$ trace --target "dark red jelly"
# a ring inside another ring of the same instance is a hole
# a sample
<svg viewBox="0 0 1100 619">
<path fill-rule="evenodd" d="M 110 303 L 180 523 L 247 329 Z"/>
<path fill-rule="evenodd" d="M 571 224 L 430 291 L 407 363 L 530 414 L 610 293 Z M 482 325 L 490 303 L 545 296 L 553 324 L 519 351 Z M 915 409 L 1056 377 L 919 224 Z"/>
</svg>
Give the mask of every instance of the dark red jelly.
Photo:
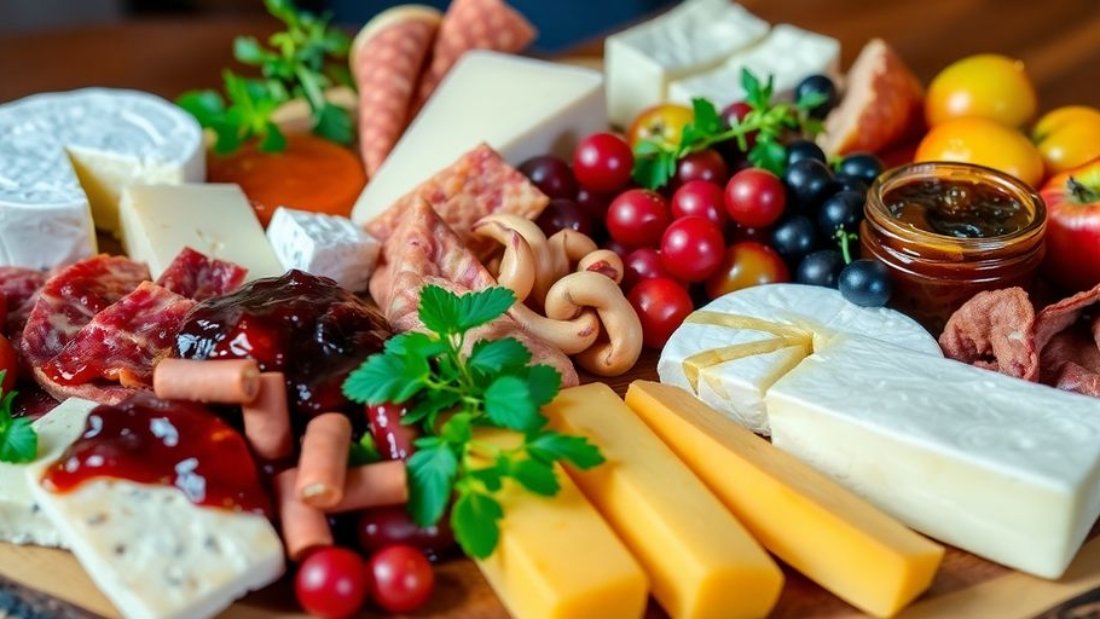
<svg viewBox="0 0 1100 619">
<path fill-rule="evenodd" d="M 369 355 L 381 351 L 385 341 L 391 335 L 386 322 L 378 311 L 330 279 L 292 270 L 281 277 L 256 280 L 230 294 L 205 301 L 195 306 L 185 319 L 176 340 L 176 353 L 183 358 L 201 359 L 256 358 L 262 371 L 280 371 L 286 374 L 289 399 L 296 429 L 301 430 L 309 418 L 323 412 L 346 411 L 361 430 L 364 424 L 362 407 L 346 400 L 341 389 L 344 378 Z"/>
<path fill-rule="evenodd" d="M 189 402 L 160 400 L 148 393 L 139 393 L 117 405 L 102 405 L 90 411 L 84 432 L 45 473 L 42 484 L 51 491 L 64 492 L 74 489 L 84 481 L 96 478 L 117 478 L 142 483 L 174 486 L 179 489 L 194 503 L 206 506 L 271 515 L 270 501 L 261 483 L 257 468 L 244 438 L 223 420 L 201 404 Z"/>
</svg>

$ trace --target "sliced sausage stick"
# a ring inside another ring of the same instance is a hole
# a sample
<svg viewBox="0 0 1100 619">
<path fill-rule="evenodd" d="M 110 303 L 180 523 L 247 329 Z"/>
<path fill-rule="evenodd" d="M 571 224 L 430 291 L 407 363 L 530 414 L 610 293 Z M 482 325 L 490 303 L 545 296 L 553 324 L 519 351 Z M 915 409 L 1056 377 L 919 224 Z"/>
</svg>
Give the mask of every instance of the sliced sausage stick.
<svg viewBox="0 0 1100 619">
<path fill-rule="evenodd" d="M 195 360 L 169 358 L 161 361 L 155 367 L 153 379 L 154 393 L 160 398 L 231 404 L 244 404 L 252 402 L 259 393 L 259 371 L 256 361 L 251 359 Z"/>
<path fill-rule="evenodd" d="M 331 508 L 342 500 L 352 431 L 351 422 L 342 413 L 324 413 L 314 418 L 308 423 L 302 442 L 297 483 L 297 497 L 308 505 L 321 509 Z"/>
<path fill-rule="evenodd" d="M 291 455 L 293 447 L 293 437 L 288 407 L 284 374 L 280 372 L 266 372 L 259 375 L 259 395 L 250 403 L 242 406 L 242 412 L 245 436 L 258 456 L 265 460 L 278 460 Z"/>
<path fill-rule="evenodd" d="M 408 499 L 407 479 L 405 461 L 392 460 L 356 467 L 348 469 L 343 498 L 340 502 L 325 511 L 332 512 L 344 512 L 379 506 L 405 504 Z"/>
<path fill-rule="evenodd" d="M 296 488 L 297 469 L 288 469 L 275 476 L 274 483 L 279 509 L 279 515 L 283 540 L 289 557 L 294 561 L 300 561 L 311 551 L 317 548 L 334 545 L 334 539 L 326 515 L 322 512 L 299 501 L 297 497 Z"/>
</svg>

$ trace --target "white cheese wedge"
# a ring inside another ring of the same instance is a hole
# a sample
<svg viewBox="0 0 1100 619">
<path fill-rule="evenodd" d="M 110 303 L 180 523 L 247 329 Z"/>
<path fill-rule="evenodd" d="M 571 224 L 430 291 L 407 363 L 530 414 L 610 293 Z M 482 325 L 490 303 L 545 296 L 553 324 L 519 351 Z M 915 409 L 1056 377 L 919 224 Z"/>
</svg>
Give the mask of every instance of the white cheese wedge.
<svg viewBox="0 0 1100 619">
<path fill-rule="evenodd" d="M 768 31 L 769 25 L 730 0 L 687 0 L 677 7 L 658 17 L 611 36 L 605 41 L 605 66 L 608 77 L 607 91 L 609 120 L 617 126 L 626 128 L 643 109 L 667 100 L 669 84 L 678 79 L 715 68 L 734 54 L 759 42 Z"/>
<path fill-rule="evenodd" d="M 901 313 L 885 308 L 868 309 L 851 304 L 836 290 L 796 284 L 776 284 L 750 288 L 720 297 L 702 308 L 675 331 L 663 350 L 657 368 L 662 382 L 680 386 L 695 394 L 714 408 L 756 432 L 765 435 L 769 434 L 768 415 L 764 395 L 769 387 L 796 364 L 800 358 L 821 347 L 840 334 L 853 333 L 883 340 L 923 354 L 942 357 L 938 343 L 923 327 Z M 696 320 L 709 314 L 722 317 L 726 324 L 705 324 Z M 745 347 L 751 342 L 763 342 L 762 348 Z"/>
<path fill-rule="evenodd" d="M 669 86 L 668 98 L 673 102 L 690 105 L 693 98 L 700 97 L 708 99 L 721 109 L 746 97 L 741 82 L 742 71 L 746 68 L 762 81 L 772 75 L 775 92 L 778 96 L 787 98 L 802 79 L 813 74 L 824 74 L 835 78 L 839 73 L 840 45 L 836 39 L 784 24 L 774 27 L 759 44 L 732 56 L 717 68 L 672 81 Z"/>
<path fill-rule="evenodd" d="M 58 530 L 45 515 L 34 499 L 26 473 L 29 464 L 0 463 L 0 541 L 18 544 L 29 544 L 52 547 L 66 547 L 64 540 Z M 38 436 L 38 461 L 53 461 L 74 441 L 82 434 L 88 413 L 99 404 L 95 402 L 71 397 L 32 424 Z"/>
<path fill-rule="evenodd" d="M 285 269 L 298 269 L 312 274 L 331 278 L 344 288 L 356 292 L 364 290 L 374 269 L 381 247 L 376 240 L 346 218 L 279 207 L 275 212 L 265 232 L 277 258 Z"/>
<path fill-rule="evenodd" d="M 766 399 L 774 444 L 826 474 L 916 530 L 990 560 L 1043 577 L 1056 578 L 1062 574 L 1100 514 L 1100 401 L 853 335 L 838 337 L 809 357 L 769 389 Z"/>
<path fill-rule="evenodd" d="M 206 172 L 201 128 L 192 117 L 167 101 L 147 93 L 126 90 L 86 89 L 69 92 L 36 95 L 0 106 L 0 265 L 47 268 L 76 261 L 96 253 L 93 219 L 97 228 L 117 233 L 119 196 L 123 187 L 135 183 L 165 183 L 202 182 Z"/>
<path fill-rule="evenodd" d="M 482 142 L 488 143 L 514 166 L 535 155 L 554 154 L 570 159 L 576 143 L 588 134 L 608 129 L 602 75 L 589 69 L 486 51 L 466 52 L 441 84 L 363 191 L 353 210 L 352 219 L 356 224 L 364 224 L 392 205 L 396 200 Z"/>
<path fill-rule="evenodd" d="M 134 185 L 124 189 L 120 210 L 123 248 L 132 259 L 148 263 L 153 279 L 160 276 L 184 247 L 189 247 L 210 257 L 233 262 L 248 269 L 248 279 L 280 276 L 286 271 L 277 258 L 251 205 L 240 187 L 234 184 L 184 184 L 180 185 Z"/>
</svg>

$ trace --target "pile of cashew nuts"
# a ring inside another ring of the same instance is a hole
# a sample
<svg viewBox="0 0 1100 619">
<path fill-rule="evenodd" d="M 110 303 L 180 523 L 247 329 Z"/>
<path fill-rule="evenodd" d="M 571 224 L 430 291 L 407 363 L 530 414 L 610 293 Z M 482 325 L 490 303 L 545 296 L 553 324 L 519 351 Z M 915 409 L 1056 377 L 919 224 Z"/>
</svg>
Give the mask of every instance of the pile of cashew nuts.
<svg viewBox="0 0 1100 619">
<path fill-rule="evenodd" d="M 503 246 L 503 254 L 489 266 L 499 284 L 512 290 L 518 299 L 508 314 L 527 330 L 573 357 L 582 368 L 596 375 L 611 376 L 622 374 L 634 366 L 642 350 L 643 338 L 641 322 L 619 286 L 624 274 L 623 261 L 613 251 L 600 249 L 587 235 L 568 229 L 562 229 L 548 238 L 534 222 L 516 215 L 494 214 L 483 218 L 474 224 L 472 231 L 476 236 L 494 240 Z"/>
</svg>

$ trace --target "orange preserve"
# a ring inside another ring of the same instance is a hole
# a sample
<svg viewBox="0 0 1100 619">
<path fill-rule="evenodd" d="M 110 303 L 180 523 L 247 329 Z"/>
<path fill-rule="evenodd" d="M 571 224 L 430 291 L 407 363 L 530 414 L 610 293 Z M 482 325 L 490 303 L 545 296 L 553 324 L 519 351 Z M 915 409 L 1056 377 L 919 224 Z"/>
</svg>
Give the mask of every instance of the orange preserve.
<svg viewBox="0 0 1100 619">
<path fill-rule="evenodd" d="M 933 333 L 940 333 L 948 317 L 976 292 L 1013 286 L 1030 287 L 1044 254 L 1045 208 L 1041 198 L 1027 185 L 1013 177 L 985 167 L 959 163 L 930 162 L 900 166 L 881 175 L 869 190 L 860 237 L 863 257 L 878 259 L 890 269 L 894 287 L 891 305 L 915 318 Z"/>
<path fill-rule="evenodd" d="M 266 227 L 275 209 L 280 206 L 302 210 L 347 216 L 366 183 L 364 168 L 357 155 L 347 148 L 310 134 L 293 134 L 287 136 L 287 147 L 283 152 L 271 153 L 260 151 L 256 143 L 251 143 L 228 155 L 209 154 L 207 160 L 209 182 L 238 183 L 254 206 L 262 224 Z"/>
</svg>

